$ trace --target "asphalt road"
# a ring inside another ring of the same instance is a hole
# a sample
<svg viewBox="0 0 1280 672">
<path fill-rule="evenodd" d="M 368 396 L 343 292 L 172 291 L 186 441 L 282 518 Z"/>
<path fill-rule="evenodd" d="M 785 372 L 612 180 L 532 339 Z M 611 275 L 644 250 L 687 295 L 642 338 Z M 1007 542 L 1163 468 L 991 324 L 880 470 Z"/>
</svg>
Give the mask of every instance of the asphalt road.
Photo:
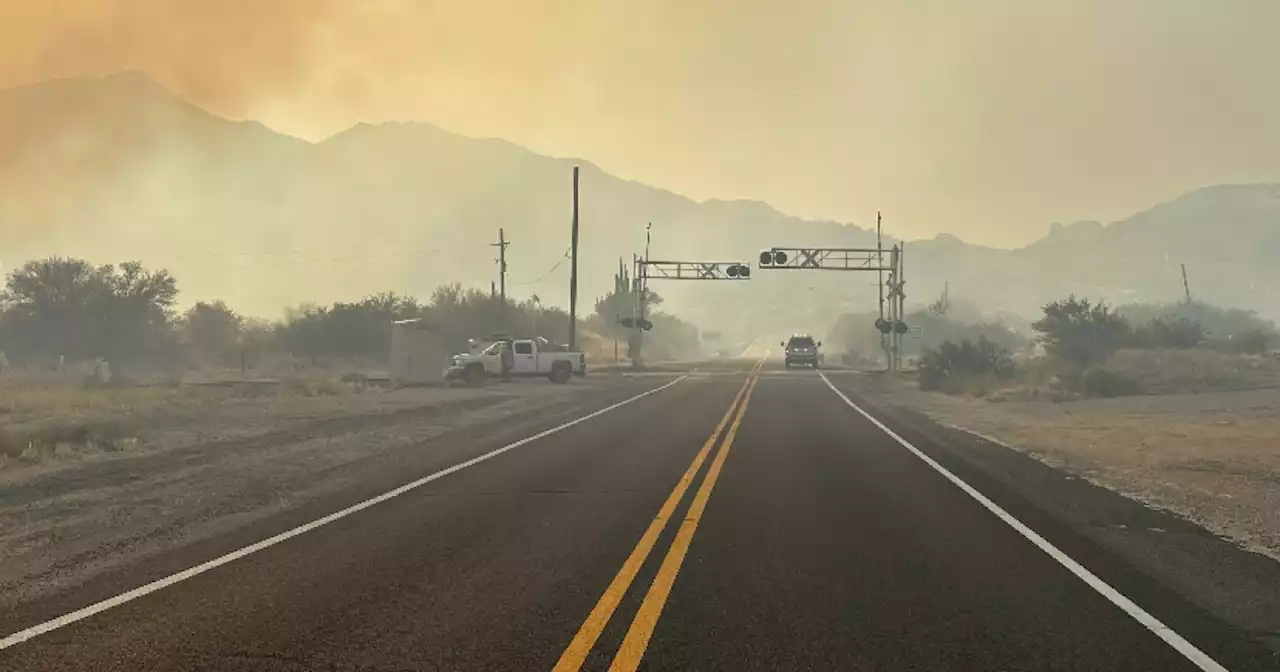
<svg viewBox="0 0 1280 672">
<path fill-rule="evenodd" d="M 388 486 L 327 503 L 329 507 L 252 525 L 216 542 L 177 548 L 168 556 L 0 615 L 0 637 L 46 623 L 45 631 L 4 640 L 0 670 L 344 670 L 1086 670 L 1274 670 L 1275 658 L 1263 647 L 1007 490 L 967 471 L 948 448 L 883 419 L 884 427 L 858 412 L 833 387 L 864 408 L 844 375 L 775 369 L 752 373 L 745 370 L 692 375 L 658 391 L 496 454 L 505 444 L 476 440 L 457 461 L 464 468 L 424 481 L 440 469 L 387 474 Z M 178 570 L 217 560 L 218 566 L 138 595 L 102 602 Z M 340 510 L 332 521 L 297 533 L 296 526 Z M 66 615 L 94 603 L 103 609 L 82 619 Z M 225 555 L 264 540 L 263 547 L 228 561 Z M 414 486 L 369 504 L 394 483 Z M 652 377 L 650 389 L 676 380 L 669 375 Z M 606 399 L 580 415 L 605 409 L 617 399 Z M 1022 532 L 999 514 L 1026 524 Z"/>
</svg>

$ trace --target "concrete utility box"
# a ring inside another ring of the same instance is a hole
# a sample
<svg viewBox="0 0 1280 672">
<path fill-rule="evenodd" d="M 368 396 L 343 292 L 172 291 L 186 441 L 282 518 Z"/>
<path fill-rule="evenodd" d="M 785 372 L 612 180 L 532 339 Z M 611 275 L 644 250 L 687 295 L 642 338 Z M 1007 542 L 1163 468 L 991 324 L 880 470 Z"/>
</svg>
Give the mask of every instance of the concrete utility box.
<svg viewBox="0 0 1280 672">
<path fill-rule="evenodd" d="M 390 376 L 394 385 L 418 385 L 444 382 L 444 370 L 451 364 L 451 357 L 435 333 L 428 328 L 420 319 L 393 321 L 391 335 Z"/>
</svg>

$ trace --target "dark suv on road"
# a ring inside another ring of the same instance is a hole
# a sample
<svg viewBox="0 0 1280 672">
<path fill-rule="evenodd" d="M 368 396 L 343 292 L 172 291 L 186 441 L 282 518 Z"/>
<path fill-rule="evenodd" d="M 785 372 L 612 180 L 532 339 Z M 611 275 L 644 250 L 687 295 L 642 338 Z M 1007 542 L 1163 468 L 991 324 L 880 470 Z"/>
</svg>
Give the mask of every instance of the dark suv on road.
<svg viewBox="0 0 1280 672">
<path fill-rule="evenodd" d="M 809 366 L 815 369 L 819 368 L 820 359 L 819 350 L 822 342 L 816 342 L 811 336 L 800 334 L 792 336 L 788 341 L 782 344 L 785 350 L 785 365 L 788 369 L 795 365 L 802 365 Z"/>
</svg>

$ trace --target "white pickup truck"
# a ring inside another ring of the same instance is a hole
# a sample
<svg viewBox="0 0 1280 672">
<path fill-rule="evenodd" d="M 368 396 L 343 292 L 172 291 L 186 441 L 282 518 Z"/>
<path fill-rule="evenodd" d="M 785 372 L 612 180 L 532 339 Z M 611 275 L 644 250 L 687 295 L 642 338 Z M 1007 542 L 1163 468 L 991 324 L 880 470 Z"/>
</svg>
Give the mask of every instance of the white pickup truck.
<svg viewBox="0 0 1280 672">
<path fill-rule="evenodd" d="M 570 351 L 566 348 L 554 345 L 542 338 L 537 339 L 512 339 L 513 359 L 512 375 L 520 377 L 548 377 L 553 383 L 562 384 L 568 382 L 572 376 L 586 376 L 585 357 L 583 353 Z M 453 357 L 453 363 L 446 371 L 446 379 L 462 380 L 470 384 L 476 384 L 488 378 L 502 376 L 501 354 L 503 342 L 498 341 L 477 352 L 458 354 Z"/>
</svg>

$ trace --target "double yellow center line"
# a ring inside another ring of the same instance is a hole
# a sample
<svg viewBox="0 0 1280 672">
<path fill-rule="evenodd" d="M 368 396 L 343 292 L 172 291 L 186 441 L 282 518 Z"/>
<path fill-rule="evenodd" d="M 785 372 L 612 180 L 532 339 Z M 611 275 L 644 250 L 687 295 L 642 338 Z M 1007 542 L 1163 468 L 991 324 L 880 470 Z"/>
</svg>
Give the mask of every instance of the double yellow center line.
<svg viewBox="0 0 1280 672">
<path fill-rule="evenodd" d="M 647 558 L 706 459 L 727 427 L 723 442 L 690 507 L 610 667 L 610 672 L 631 672 L 637 669 L 646 649 L 731 447 L 758 379 L 758 373 L 765 360 L 761 359 L 752 368 L 730 406 L 667 499 L 558 661 L 554 672 L 578 672 Z"/>
</svg>

